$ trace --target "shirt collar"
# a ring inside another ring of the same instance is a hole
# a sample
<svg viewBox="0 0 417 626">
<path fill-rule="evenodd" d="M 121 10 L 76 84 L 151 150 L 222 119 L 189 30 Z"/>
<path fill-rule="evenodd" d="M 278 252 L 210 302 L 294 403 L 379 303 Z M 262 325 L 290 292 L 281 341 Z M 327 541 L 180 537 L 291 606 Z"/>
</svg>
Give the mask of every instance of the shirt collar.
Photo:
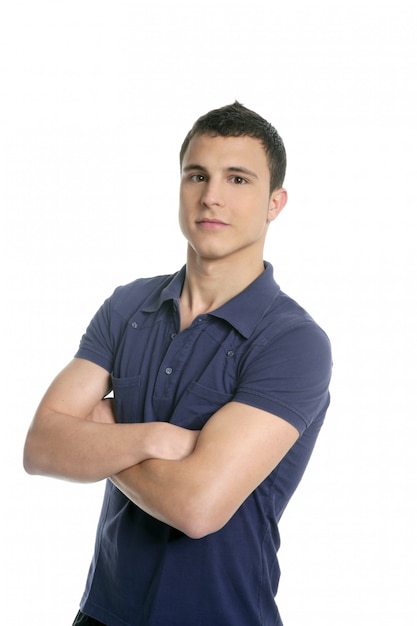
<svg viewBox="0 0 417 626">
<path fill-rule="evenodd" d="M 265 268 L 264 272 L 245 289 L 223 305 L 209 314 L 225 320 L 231 324 L 243 337 L 248 338 L 279 293 L 280 289 L 273 276 L 273 268 L 270 263 L 264 262 Z"/>
<path fill-rule="evenodd" d="M 265 268 L 264 272 L 241 292 L 223 305 L 208 314 L 225 320 L 230 324 L 245 338 L 249 337 L 251 333 L 279 293 L 280 289 L 273 276 L 273 268 L 270 263 L 264 262 Z M 174 274 L 166 285 L 156 297 L 147 303 L 141 310 L 151 312 L 158 310 L 164 302 L 178 299 L 181 293 L 185 277 L 185 265 L 180 271 Z"/>
</svg>

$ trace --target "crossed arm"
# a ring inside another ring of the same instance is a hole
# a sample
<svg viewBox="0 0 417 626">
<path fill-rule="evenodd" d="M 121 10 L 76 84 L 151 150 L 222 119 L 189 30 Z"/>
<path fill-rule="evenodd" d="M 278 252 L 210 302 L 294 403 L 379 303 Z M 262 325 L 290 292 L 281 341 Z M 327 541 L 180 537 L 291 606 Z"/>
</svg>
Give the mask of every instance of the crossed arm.
<svg viewBox="0 0 417 626">
<path fill-rule="evenodd" d="M 195 539 L 219 530 L 231 517 L 248 496 L 276 466 L 295 442 L 299 433 L 292 425 L 272 414 L 240 403 L 232 402 L 224 406 L 211 417 L 200 433 L 160 422 L 141 424 L 114 424 L 110 412 L 101 411 L 98 422 L 94 421 L 94 408 L 107 391 L 109 385 L 108 372 L 87 361 L 75 359 L 54 381 L 41 403 L 29 431 L 25 447 L 24 464 L 28 472 L 82 481 L 99 480 L 107 476 L 134 503 L 154 517 L 175 527 Z"/>
<path fill-rule="evenodd" d="M 122 424 L 115 423 L 111 411 L 100 409 L 101 400 L 110 389 L 110 377 L 106 370 L 84 359 L 74 359 L 54 380 L 41 401 L 28 432 L 24 449 L 24 467 L 29 474 L 37 474 L 81 482 L 92 482 L 101 480 L 150 458 L 181 459 L 193 450 L 198 433 L 162 422 Z"/>
</svg>

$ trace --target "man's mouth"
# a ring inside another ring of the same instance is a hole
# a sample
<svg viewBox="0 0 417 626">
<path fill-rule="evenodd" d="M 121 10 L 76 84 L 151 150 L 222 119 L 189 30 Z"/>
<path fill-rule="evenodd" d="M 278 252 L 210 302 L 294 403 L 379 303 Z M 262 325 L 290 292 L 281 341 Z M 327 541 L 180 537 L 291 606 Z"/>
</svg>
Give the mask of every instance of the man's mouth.
<svg viewBox="0 0 417 626">
<path fill-rule="evenodd" d="M 206 219 L 199 220 L 198 219 L 197 224 L 204 228 L 215 230 L 224 227 L 228 226 L 228 224 L 222 221 L 217 219 L 213 219 L 205 218 Z"/>
</svg>

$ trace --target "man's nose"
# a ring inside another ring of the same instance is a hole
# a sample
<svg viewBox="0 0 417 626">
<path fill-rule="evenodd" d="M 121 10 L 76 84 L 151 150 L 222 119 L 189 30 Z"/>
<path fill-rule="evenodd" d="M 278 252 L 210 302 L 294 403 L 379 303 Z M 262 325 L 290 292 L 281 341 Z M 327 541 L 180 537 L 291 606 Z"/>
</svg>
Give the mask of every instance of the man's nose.
<svg viewBox="0 0 417 626">
<path fill-rule="evenodd" d="M 220 183 L 211 180 L 206 183 L 204 191 L 201 198 L 201 202 L 203 206 L 209 207 L 223 204 L 223 195 Z"/>
</svg>

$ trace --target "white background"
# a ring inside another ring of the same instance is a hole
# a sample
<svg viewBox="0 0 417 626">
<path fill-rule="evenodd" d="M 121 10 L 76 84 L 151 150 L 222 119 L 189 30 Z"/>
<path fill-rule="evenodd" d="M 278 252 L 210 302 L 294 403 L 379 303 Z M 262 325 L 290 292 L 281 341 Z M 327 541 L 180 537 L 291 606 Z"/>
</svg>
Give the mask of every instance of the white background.
<svg viewBox="0 0 417 626">
<path fill-rule="evenodd" d="M 103 485 L 78 485 L 25 475 L 21 465 L 23 441 L 37 403 L 53 376 L 70 360 L 91 317 L 114 287 L 138 277 L 174 271 L 185 262 L 185 243 L 177 227 L 178 147 L 197 116 L 237 99 L 275 124 L 287 144 L 289 204 L 270 230 L 266 254 L 283 289 L 306 307 L 332 338 L 334 356 L 333 403 L 309 468 L 282 521 L 280 608 L 286 626 L 409 625 L 416 623 L 416 421 L 416 197 L 417 25 L 415 4 L 407 0 L 299 1 L 190 1 L 38 1 L 4 3 L 0 11 L 0 123 L 3 433 L 1 440 L 3 572 L 1 622 L 10 626 L 70 625 L 77 609 L 91 555 Z"/>
</svg>

